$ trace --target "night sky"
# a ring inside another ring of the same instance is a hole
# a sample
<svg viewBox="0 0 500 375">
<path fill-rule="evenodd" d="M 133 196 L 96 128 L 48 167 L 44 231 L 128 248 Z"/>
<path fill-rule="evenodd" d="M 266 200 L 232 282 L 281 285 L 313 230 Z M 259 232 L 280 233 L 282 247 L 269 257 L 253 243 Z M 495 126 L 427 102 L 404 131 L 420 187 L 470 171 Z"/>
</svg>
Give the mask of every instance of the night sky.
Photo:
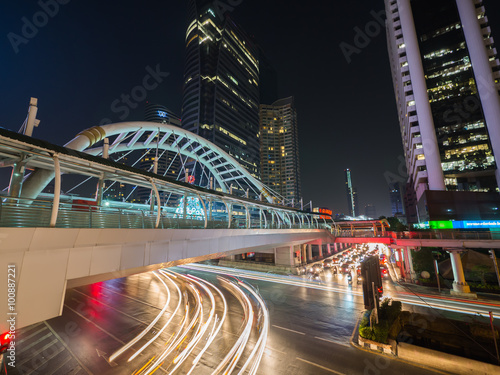
<svg viewBox="0 0 500 375">
<path fill-rule="evenodd" d="M 331 207 L 335 212 L 347 212 L 347 203 L 343 172 L 346 167 L 351 169 L 362 212 L 367 203 L 375 204 L 378 215 L 390 215 L 388 180 L 405 180 L 403 154 L 386 45 L 385 32 L 374 15 L 383 11 L 383 0 L 355 0 L 340 2 L 312 2 L 288 0 L 220 0 L 220 4 L 239 4 L 229 9 L 231 15 L 262 47 L 278 72 L 280 97 L 295 96 L 299 123 L 300 155 L 303 197 L 305 201 L 313 200 L 313 206 Z M 38 97 L 40 127 L 35 129 L 34 136 L 62 146 L 80 131 L 105 121 L 113 122 L 142 120 L 145 101 L 133 104 L 128 116 L 112 110 L 112 103 L 141 83 L 149 68 L 158 69 L 165 75 L 156 89 L 149 91 L 147 100 L 165 105 L 180 115 L 181 110 L 186 16 L 186 3 L 182 1 L 132 1 L 62 0 L 58 10 L 50 6 L 51 15 L 44 17 L 40 12 L 43 8 L 35 1 L 18 0 L 0 3 L 0 126 L 17 131 L 25 119 L 30 97 Z M 339 46 L 344 42 L 354 47 L 355 27 L 363 30 L 367 27 L 372 36 L 364 41 L 365 46 L 350 55 L 350 64 Z M 500 1 L 484 0 L 493 35 L 500 39 Z M 34 29 L 25 28 L 23 37 L 23 18 L 41 26 Z M 1 188 L 9 184 L 6 180 L 0 182 Z"/>
</svg>

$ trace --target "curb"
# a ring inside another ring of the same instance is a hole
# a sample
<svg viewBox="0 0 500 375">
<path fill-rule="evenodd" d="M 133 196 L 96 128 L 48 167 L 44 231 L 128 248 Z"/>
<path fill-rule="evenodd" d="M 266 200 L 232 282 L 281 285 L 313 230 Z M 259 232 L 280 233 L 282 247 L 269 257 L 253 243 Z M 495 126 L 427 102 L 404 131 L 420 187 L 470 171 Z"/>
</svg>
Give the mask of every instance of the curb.
<svg viewBox="0 0 500 375">
<path fill-rule="evenodd" d="M 358 318 L 354 328 L 351 336 L 350 341 L 351 346 L 355 348 L 366 352 L 384 357 L 390 359 L 398 361 L 402 363 L 406 364 L 437 373 L 447 375 L 451 375 L 454 373 L 447 372 L 431 367 L 423 365 L 417 362 L 411 362 L 400 358 L 396 355 L 390 354 L 376 350 L 372 350 L 364 347 L 355 342 L 355 338 L 358 331 L 359 322 L 365 311 L 362 311 Z"/>
</svg>

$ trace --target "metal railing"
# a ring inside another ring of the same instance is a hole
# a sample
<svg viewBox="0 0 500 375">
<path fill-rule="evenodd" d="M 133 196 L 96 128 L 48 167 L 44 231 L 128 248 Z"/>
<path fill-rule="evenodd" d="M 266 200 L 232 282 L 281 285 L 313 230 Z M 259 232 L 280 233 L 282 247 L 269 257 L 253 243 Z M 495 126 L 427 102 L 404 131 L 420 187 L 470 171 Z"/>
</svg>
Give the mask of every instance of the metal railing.
<svg viewBox="0 0 500 375">
<path fill-rule="evenodd" d="M 451 230 L 433 231 L 411 232 L 385 232 L 384 234 L 380 233 L 374 234 L 373 231 L 353 231 L 348 230 L 344 231 L 340 231 L 336 233 L 336 237 L 367 238 L 382 238 L 405 239 L 437 239 L 448 240 L 452 239 L 459 240 L 483 240 L 500 239 L 500 234 L 496 238 L 491 232 L 481 231 L 483 232 L 461 231 Z"/>
<path fill-rule="evenodd" d="M 157 212 L 143 209 L 128 209 L 101 207 L 76 203 L 60 203 L 56 224 L 56 228 L 111 228 L 134 229 L 154 229 L 156 224 Z M 162 210 L 158 228 L 165 229 L 229 229 L 254 229 L 302 229 L 306 228 L 321 229 L 329 229 L 322 222 L 317 225 L 301 224 L 286 224 L 282 222 L 274 222 L 261 220 L 257 217 L 251 217 L 249 223 L 243 218 L 233 216 L 230 227 L 226 216 L 220 215 L 208 220 L 206 228 L 204 215 L 180 215 L 168 210 Z M 53 202 L 49 200 L 33 200 L 8 198 L 0 201 L 0 227 L 49 227 Z"/>
</svg>

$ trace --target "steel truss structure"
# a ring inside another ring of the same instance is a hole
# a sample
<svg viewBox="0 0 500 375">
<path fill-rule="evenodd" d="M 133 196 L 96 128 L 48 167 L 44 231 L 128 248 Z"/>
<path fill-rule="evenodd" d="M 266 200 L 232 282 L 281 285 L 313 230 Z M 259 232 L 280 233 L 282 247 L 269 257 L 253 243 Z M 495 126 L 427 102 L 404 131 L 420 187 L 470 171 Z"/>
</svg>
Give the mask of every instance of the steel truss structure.
<svg viewBox="0 0 500 375">
<path fill-rule="evenodd" d="M 10 211 L 16 218 L 23 209 L 50 208 L 50 217 L 47 226 L 73 227 L 77 221 L 82 227 L 81 221 L 71 219 L 79 212 L 102 213 L 99 227 L 123 227 L 121 221 L 106 220 L 107 214 L 133 210 L 147 212 L 149 217 L 154 217 L 154 222 L 150 227 L 163 228 L 172 226 L 183 227 L 216 228 L 274 228 L 278 229 L 297 228 L 323 228 L 332 229 L 333 222 L 322 219 L 320 214 L 296 209 L 276 204 L 268 189 L 238 164 L 236 160 L 210 142 L 189 132 L 170 125 L 140 122 L 136 123 L 121 123 L 91 128 L 82 132 L 64 147 L 55 145 L 0 128 L 0 166 L 13 168 L 14 172 L 8 197 L 2 201 L 2 226 L 15 226 L 19 224 L 9 222 L 4 214 Z M 195 160 L 208 171 L 217 183 L 215 190 L 197 186 L 131 167 L 97 156 L 108 152 L 97 142 L 114 136 L 109 147 L 110 153 L 136 149 L 158 148 L 179 153 Z M 116 202 L 113 207 L 97 207 L 83 208 L 61 200 L 61 173 L 83 175 L 147 188 L 153 191 L 155 198 L 150 206 Z M 179 213 L 176 207 L 165 206 L 160 197 L 160 191 L 183 197 L 185 202 L 190 198 L 195 198 L 201 208 L 199 214 L 189 214 L 185 209 Z M 267 201 L 231 194 L 230 181 L 244 180 L 261 198 L 265 197 Z M 37 200 L 40 193 L 55 176 L 54 198 L 48 204 Z M 15 182 L 15 173 L 27 169 L 34 169 L 22 187 L 16 188 L 12 184 L 22 185 L 22 179 Z M 57 217 L 63 210 L 66 220 Z"/>
</svg>

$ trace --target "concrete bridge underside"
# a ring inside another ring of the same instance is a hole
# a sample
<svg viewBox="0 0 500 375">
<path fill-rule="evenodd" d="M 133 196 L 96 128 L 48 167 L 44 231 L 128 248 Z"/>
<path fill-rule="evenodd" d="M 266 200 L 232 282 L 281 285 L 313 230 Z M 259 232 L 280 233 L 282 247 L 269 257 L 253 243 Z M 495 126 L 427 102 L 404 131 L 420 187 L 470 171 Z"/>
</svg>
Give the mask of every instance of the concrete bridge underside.
<svg viewBox="0 0 500 375">
<path fill-rule="evenodd" d="M 298 245 L 315 241 L 326 243 L 334 243 L 334 238 L 328 231 L 317 229 L 172 229 L 159 230 L 155 229 L 74 229 L 52 228 L 0 228 L 0 265 L 3 275 L 9 265 L 15 265 L 16 273 L 16 293 L 15 310 L 17 314 L 16 327 L 19 328 L 61 315 L 66 289 L 87 284 L 126 276 L 151 270 L 248 252 L 266 252 L 273 248 Z M 8 311 L 8 301 L 7 288 L 0 288 L 0 311 Z M 6 320 L 1 320 L 0 325 L 0 332 L 7 330 Z"/>
</svg>

